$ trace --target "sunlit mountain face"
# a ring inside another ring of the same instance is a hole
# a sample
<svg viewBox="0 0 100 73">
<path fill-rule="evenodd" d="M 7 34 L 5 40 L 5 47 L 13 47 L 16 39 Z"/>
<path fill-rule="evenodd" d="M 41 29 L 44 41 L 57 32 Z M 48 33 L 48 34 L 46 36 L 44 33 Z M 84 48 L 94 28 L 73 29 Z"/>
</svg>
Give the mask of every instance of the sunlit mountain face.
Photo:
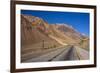
<svg viewBox="0 0 100 73">
<path fill-rule="evenodd" d="M 89 39 L 88 37 L 80 33 L 74 28 L 70 25 L 66 24 L 50 24 L 46 22 L 41 18 L 33 16 L 27 15 L 21 15 L 21 23 L 22 37 L 21 35 L 22 39 L 22 43 L 24 46 L 24 44 L 26 45 L 32 43 L 30 44 L 35 43 L 37 43 L 41 41 L 42 40 L 50 41 L 54 41 L 59 44 L 61 44 L 55 40 L 56 39 L 51 38 L 51 36 L 57 39 L 66 44 L 79 44 L 82 39 Z"/>
<path fill-rule="evenodd" d="M 28 60 L 29 59 L 39 57 L 39 56 L 45 54 L 43 53 L 48 53 L 52 51 L 54 51 L 58 49 L 66 49 L 64 48 L 59 48 L 62 47 L 66 47 L 67 45 L 72 46 L 77 46 L 85 50 L 89 51 L 89 37 L 85 36 L 85 35 L 82 34 L 84 33 L 77 32 L 79 31 L 72 26 L 72 25 L 60 23 L 58 24 L 59 23 L 51 24 L 49 23 L 43 19 L 42 18 L 30 15 L 21 14 L 21 62 L 24 62 Z M 33 59 L 37 61 L 39 58 L 37 59 Z"/>
</svg>

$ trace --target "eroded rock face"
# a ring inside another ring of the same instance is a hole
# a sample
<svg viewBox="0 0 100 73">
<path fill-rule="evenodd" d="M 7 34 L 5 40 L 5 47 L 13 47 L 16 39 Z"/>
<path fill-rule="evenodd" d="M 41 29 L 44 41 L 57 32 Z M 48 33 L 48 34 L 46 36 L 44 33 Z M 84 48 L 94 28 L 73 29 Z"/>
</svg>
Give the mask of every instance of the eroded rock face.
<svg viewBox="0 0 100 73">
<path fill-rule="evenodd" d="M 56 45 L 63 45 L 61 44 L 56 40 L 58 40 L 63 43 L 70 44 L 76 44 L 81 47 L 85 48 L 89 48 L 89 38 L 85 36 L 80 33 L 75 29 L 71 26 L 66 24 L 50 24 L 46 22 L 41 18 L 29 15 L 21 15 L 21 40 L 22 46 L 31 44 L 35 44 L 40 42 L 44 40 L 45 41 L 49 43 L 55 44 L 56 42 Z M 88 39 L 84 41 L 83 42 L 83 43 L 80 42 L 84 39 Z M 53 38 L 49 37 L 51 36 L 55 38 Z"/>
<path fill-rule="evenodd" d="M 48 33 L 48 24 L 42 20 L 38 18 L 33 16 L 29 16 L 21 15 L 21 42 L 22 46 L 27 45 L 39 43 L 43 41 L 44 39 L 45 42 L 49 42 L 53 44 L 53 43 L 57 43 L 55 44 L 58 45 L 60 44 L 58 43 L 47 35 Z M 32 22 L 31 20 L 35 20 L 34 19 L 36 20 Z"/>
</svg>

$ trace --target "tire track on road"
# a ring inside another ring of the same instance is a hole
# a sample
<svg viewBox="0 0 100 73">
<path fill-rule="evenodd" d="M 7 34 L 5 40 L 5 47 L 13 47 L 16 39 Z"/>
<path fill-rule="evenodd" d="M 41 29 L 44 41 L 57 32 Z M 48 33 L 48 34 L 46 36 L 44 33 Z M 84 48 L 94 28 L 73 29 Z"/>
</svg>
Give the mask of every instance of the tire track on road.
<svg viewBox="0 0 100 73">
<path fill-rule="evenodd" d="M 49 53 L 44 54 L 36 58 L 31 58 L 33 59 L 26 60 L 26 62 L 38 62 L 51 61 L 56 57 L 60 55 L 62 53 L 71 46 L 63 46 L 62 48 L 58 48 L 58 49 Z M 67 47 L 67 48 L 66 49 L 66 47 Z"/>
</svg>

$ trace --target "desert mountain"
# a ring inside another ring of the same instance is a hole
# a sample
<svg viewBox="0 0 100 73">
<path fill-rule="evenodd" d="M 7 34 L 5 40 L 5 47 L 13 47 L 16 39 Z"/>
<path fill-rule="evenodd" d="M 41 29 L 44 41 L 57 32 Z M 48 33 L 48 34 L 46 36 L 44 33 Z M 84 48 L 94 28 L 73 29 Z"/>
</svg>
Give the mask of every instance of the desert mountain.
<svg viewBox="0 0 100 73">
<path fill-rule="evenodd" d="M 52 39 L 53 38 L 47 37 L 49 36 L 45 33 L 47 33 L 46 30 L 46 29 L 48 26 L 45 22 L 38 18 L 33 16 L 21 15 L 21 40 L 22 48 L 25 46 L 29 46 L 35 44 L 33 45 L 37 44 L 41 44 L 37 46 L 43 46 L 41 45 L 44 41 L 45 45 L 48 45 L 49 43 L 49 46 L 58 45 L 56 46 L 60 45 L 57 41 Z"/>
<path fill-rule="evenodd" d="M 45 44 L 50 46 L 53 45 L 59 46 L 61 45 L 72 44 L 76 44 L 83 48 L 88 48 L 88 45 L 85 44 L 89 43 L 89 38 L 85 36 L 84 36 L 81 34 L 71 26 L 70 26 L 66 24 L 49 24 L 46 22 L 41 18 L 29 15 L 21 15 L 21 43 L 24 47 L 25 46 L 32 44 L 30 45 L 35 44 L 41 43 L 40 44 L 44 41 Z M 81 41 L 84 39 L 86 39 L 85 41 Z"/>
</svg>

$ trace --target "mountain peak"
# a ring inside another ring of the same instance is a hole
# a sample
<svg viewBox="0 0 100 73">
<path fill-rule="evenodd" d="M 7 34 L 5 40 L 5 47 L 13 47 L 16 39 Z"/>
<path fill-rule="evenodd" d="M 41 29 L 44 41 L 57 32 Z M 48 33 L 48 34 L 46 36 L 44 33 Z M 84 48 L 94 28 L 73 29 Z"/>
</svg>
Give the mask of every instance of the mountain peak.
<svg viewBox="0 0 100 73">
<path fill-rule="evenodd" d="M 73 26 L 69 25 L 70 24 L 60 23 L 56 23 L 56 25 L 67 27 L 73 29 L 74 29 Z"/>
</svg>

